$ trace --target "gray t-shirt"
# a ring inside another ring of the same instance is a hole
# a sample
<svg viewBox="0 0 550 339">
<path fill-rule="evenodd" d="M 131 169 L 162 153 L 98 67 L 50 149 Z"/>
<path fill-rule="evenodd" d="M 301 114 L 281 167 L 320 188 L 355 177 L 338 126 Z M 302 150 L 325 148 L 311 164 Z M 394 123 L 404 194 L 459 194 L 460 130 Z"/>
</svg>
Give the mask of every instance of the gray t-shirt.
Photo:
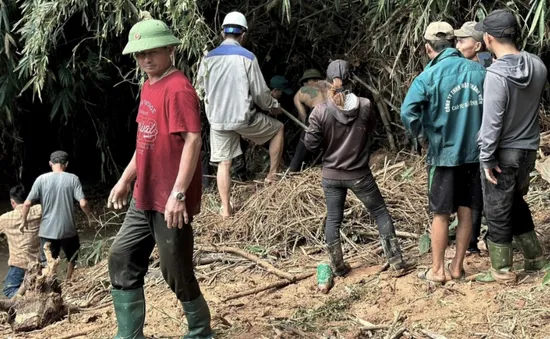
<svg viewBox="0 0 550 339">
<path fill-rule="evenodd" d="M 74 200 L 79 201 L 85 198 L 79 178 L 74 174 L 63 172 L 51 172 L 39 176 L 34 183 L 27 199 L 35 203 L 40 202 L 43 210 L 39 233 L 39 237 L 50 239 L 63 239 L 72 237 L 77 235 L 74 219 Z"/>
</svg>

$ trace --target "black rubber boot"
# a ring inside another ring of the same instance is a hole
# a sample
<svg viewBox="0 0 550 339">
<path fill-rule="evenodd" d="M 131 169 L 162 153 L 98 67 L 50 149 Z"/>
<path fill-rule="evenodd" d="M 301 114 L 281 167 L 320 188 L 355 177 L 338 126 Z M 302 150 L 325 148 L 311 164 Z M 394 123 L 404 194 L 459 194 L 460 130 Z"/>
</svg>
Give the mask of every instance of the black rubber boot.
<svg viewBox="0 0 550 339">
<path fill-rule="evenodd" d="M 143 329 L 145 318 L 145 301 L 143 288 L 128 290 L 112 290 L 111 292 L 118 326 L 118 330 L 115 339 L 146 339 L 143 333 Z"/>
<path fill-rule="evenodd" d="M 344 262 L 342 248 L 340 241 L 336 241 L 332 243 L 327 245 L 327 249 L 329 254 L 330 261 L 332 270 L 334 275 L 339 276 L 344 276 L 352 269 L 348 264 Z"/>
<path fill-rule="evenodd" d="M 381 235 L 381 243 L 384 254 L 391 268 L 397 271 L 404 270 L 408 269 L 410 265 L 405 261 L 403 259 L 399 244 L 397 239 L 394 234 L 390 234 L 386 235 Z"/>
<path fill-rule="evenodd" d="M 199 297 L 191 301 L 181 303 L 183 307 L 188 324 L 188 333 L 182 338 L 187 339 L 209 339 L 214 337 L 211 327 L 211 315 L 207 304 L 202 294 Z"/>
</svg>

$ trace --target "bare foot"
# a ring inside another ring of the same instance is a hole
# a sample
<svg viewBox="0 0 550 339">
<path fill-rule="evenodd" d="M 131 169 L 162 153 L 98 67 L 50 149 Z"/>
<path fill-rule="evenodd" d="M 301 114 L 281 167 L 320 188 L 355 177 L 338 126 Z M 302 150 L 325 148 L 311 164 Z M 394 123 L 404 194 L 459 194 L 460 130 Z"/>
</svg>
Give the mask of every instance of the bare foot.
<svg viewBox="0 0 550 339">
<path fill-rule="evenodd" d="M 229 211 L 225 211 L 225 210 L 222 206 L 220 209 L 220 215 L 222 216 L 222 220 L 226 220 L 232 217 L 233 211 L 233 207 L 231 204 L 230 207 Z"/>
<path fill-rule="evenodd" d="M 269 184 L 270 183 L 274 183 L 278 181 L 279 180 L 276 174 L 268 174 L 266 178 L 265 177 L 265 182 Z"/>
</svg>

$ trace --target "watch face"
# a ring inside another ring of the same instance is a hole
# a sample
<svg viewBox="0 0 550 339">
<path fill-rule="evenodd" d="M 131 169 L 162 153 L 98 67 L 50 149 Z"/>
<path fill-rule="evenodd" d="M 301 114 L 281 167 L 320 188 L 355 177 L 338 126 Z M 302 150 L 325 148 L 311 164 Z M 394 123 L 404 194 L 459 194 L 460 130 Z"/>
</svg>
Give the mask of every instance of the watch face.
<svg viewBox="0 0 550 339">
<path fill-rule="evenodd" d="M 177 193 L 176 198 L 176 199 L 180 201 L 184 200 L 185 196 L 183 193 Z"/>
</svg>

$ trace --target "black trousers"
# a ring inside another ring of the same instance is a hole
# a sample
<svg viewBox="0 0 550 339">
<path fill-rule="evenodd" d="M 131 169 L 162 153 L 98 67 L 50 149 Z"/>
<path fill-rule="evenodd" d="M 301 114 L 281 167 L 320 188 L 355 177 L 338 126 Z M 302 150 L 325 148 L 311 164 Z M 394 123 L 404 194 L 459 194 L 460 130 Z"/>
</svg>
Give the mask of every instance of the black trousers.
<svg viewBox="0 0 550 339">
<path fill-rule="evenodd" d="M 134 199 L 132 199 L 124 221 L 111 247 L 109 255 L 109 272 L 111 283 L 114 289 L 121 289 L 125 290 L 143 287 L 145 276 L 148 270 L 149 259 L 156 242 L 158 246 L 160 257 L 160 266 L 163 277 L 180 301 L 191 301 L 202 295 L 194 274 L 193 259 L 193 249 L 194 241 L 192 228 L 190 224 L 185 225 L 182 229 L 174 228 L 169 229 L 164 219 L 164 215 L 155 211 L 141 211 L 136 208 Z"/>
<path fill-rule="evenodd" d="M 310 161 L 313 161 L 313 153 L 310 152 L 305 146 L 303 142 L 303 138 L 301 137 L 299 142 L 298 142 L 296 150 L 290 164 L 290 171 L 293 172 L 297 172 L 301 171 L 303 163 L 306 163 Z"/>
<path fill-rule="evenodd" d="M 536 151 L 532 150 L 512 149 L 500 149 L 496 151 L 496 156 L 501 173 L 494 173 L 497 180 L 497 186 L 487 181 L 484 171 L 482 169 L 482 181 L 484 201 L 484 210 L 488 225 L 488 239 L 495 243 L 500 244 L 511 243 L 514 236 L 520 235 L 534 230 L 534 225 L 530 209 L 523 197 L 528 193 L 530 179 L 529 174 L 535 169 Z"/>
<path fill-rule="evenodd" d="M 390 235 L 395 234 L 395 229 L 392 220 L 380 191 L 371 172 L 364 177 L 356 180 L 340 180 L 322 179 L 322 183 L 325 195 L 327 208 L 327 215 L 325 227 L 325 238 L 328 245 L 340 239 L 340 229 L 344 214 L 344 206 L 348 189 L 352 191 L 368 210 L 371 215 L 376 221 L 380 235 Z"/>
</svg>

